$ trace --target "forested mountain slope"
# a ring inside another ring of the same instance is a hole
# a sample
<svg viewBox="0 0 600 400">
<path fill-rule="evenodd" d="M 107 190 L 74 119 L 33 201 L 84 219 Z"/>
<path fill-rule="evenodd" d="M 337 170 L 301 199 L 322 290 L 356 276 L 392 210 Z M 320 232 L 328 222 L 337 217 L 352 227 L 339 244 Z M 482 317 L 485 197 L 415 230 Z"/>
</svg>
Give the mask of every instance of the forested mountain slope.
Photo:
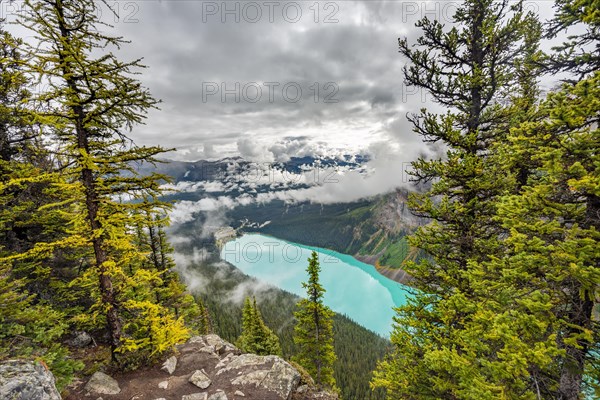
<svg viewBox="0 0 600 400">
<path fill-rule="evenodd" d="M 401 268 L 404 261 L 418 258 L 419 253 L 408 245 L 406 236 L 425 221 L 411 214 L 406 203 L 408 194 L 404 189 L 374 198 L 353 203 L 325 204 L 305 203 L 292 205 L 277 201 L 262 205 L 253 204 L 236 208 L 229 212 L 234 228 L 243 226 L 243 230 L 268 234 L 283 239 L 307 245 L 331 249 L 343 253 L 353 255 L 359 259 L 377 266 L 380 271 L 393 278 L 404 282 L 403 275 L 393 270 Z M 249 225 L 246 221 L 254 222 Z"/>
</svg>

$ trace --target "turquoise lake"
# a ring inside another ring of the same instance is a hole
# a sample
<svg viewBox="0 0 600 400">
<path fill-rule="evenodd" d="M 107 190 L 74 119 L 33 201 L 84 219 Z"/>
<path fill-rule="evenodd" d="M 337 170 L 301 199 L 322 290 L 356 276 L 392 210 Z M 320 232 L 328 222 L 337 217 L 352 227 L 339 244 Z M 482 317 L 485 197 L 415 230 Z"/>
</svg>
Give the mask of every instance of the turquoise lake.
<svg viewBox="0 0 600 400">
<path fill-rule="evenodd" d="M 248 275 L 300 296 L 306 296 L 300 283 L 307 280 L 306 268 L 308 264 L 307 260 L 313 250 L 318 253 L 321 269 L 320 280 L 325 289 L 324 303 L 337 313 L 344 314 L 363 326 L 385 337 L 389 337 L 395 312 L 392 308 L 404 304 L 409 293 L 406 287 L 379 274 L 374 266 L 359 261 L 351 256 L 324 249 L 302 245 L 259 234 L 247 234 L 228 242 L 221 251 L 221 258 L 235 266 Z"/>
</svg>

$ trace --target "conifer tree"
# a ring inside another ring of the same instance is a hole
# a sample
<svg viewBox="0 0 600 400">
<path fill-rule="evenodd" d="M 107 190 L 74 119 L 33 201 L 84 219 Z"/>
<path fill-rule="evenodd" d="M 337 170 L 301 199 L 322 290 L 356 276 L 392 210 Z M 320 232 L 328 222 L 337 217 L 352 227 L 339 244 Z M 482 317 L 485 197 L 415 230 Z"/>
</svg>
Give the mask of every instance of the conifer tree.
<svg viewBox="0 0 600 400">
<path fill-rule="evenodd" d="M 267 327 L 263 320 L 255 298 L 251 301 L 249 297 L 246 297 L 242 311 L 242 333 L 237 342 L 240 349 L 245 352 L 261 355 L 282 355 L 279 339 L 271 329 Z"/>
<path fill-rule="evenodd" d="M 0 253 L 0 359 L 20 357 L 43 359 L 57 379 L 57 386 L 61 389 L 71 380 L 74 371 L 83 367 L 80 363 L 68 357 L 68 351 L 58 342 L 68 329 L 65 316 L 48 298 L 48 287 L 51 265 L 57 261 L 56 254 L 34 260 L 19 259 L 20 253 L 29 251 L 37 241 L 51 241 L 63 234 L 63 230 L 55 228 L 63 221 L 56 213 L 39 212 L 38 208 L 58 199 L 44 195 L 49 183 L 43 176 L 49 165 L 46 154 L 40 144 L 38 130 L 33 121 L 29 100 L 31 93 L 29 89 L 30 81 L 23 71 L 22 42 L 3 30 L 0 22 Z M 62 263 L 67 264 L 66 258 L 62 258 Z"/>
<path fill-rule="evenodd" d="M 149 356 L 165 351 L 189 335 L 182 318 L 176 318 L 168 308 L 157 302 L 152 289 L 160 280 L 162 271 L 142 267 L 145 253 L 138 248 L 130 233 L 137 225 L 140 209 L 147 209 L 148 204 L 128 201 L 134 199 L 156 199 L 160 194 L 160 175 L 139 176 L 133 167 L 134 162 L 152 162 L 155 156 L 165 151 L 159 147 L 137 147 L 128 139 L 127 133 L 133 126 L 142 122 L 148 109 L 155 107 L 158 103 L 135 78 L 141 61 L 122 62 L 110 51 L 120 47 L 124 40 L 104 34 L 105 27 L 99 19 L 97 3 L 91 0 L 38 1 L 26 0 L 24 13 L 19 15 L 19 22 L 34 33 L 39 43 L 32 46 L 28 71 L 46 85 L 47 89 L 35 98 L 39 107 L 35 116 L 59 151 L 62 164 L 60 171 L 62 181 L 55 184 L 55 188 L 69 198 L 55 205 L 73 214 L 69 237 L 54 243 L 54 247 L 81 246 L 88 248 L 81 272 L 70 284 L 74 293 L 88 298 L 92 307 L 80 306 L 81 315 L 73 315 L 73 321 L 80 326 L 92 328 L 104 327 L 109 334 L 113 357 L 118 353 L 139 351 Z M 151 203 L 155 210 L 163 208 L 160 203 Z M 85 305 L 85 297 L 76 301 Z M 96 55 L 99 48 L 103 55 Z"/>
<path fill-rule="evenodd" d="M 297 305 L 297 310 L 294 315 L 297 322 L 294 328 L 294 342 L 298 348 L 298 353 L 292 358 L 310 373 L 317 385 L 331 388 L 335 388 L 336 384 L 333 374 L 333 365 L 336 359 L 333 344 L 333 312 L 322 303 L 325 290 L 319 282 L 320 267 L 317 253 L 313 251 L 308 261 L 307 273 L 309 277 L 308 282 L 301 283 L 307 292 L 307 298 L 303 298 Z"/>
<path fill-rule="evenodd" d="M 506 240 L 507 250 L 503 256 L 489 263 L 487 267 L 502 270 L 504 279 L 497 283 L 505 296 L 503 303 L 498 302 L 498 316 L 502 316 L 505 333 L 511 336 L 511 345 L 521 350 L 513 356 L 531 362 L 524 365 L 535 380 L 531 385 L 545 398 L 580 399 L 582 394 L 585 370 L 597 362 L 600 339 L 598 321 L 594 319 L 594 305 L 597 300 L 600 277 L 600 221 L 598 217 L 600 177 L 597 150 L 600 145 L 600 137 L 597 123 L 600 112 L 600 73 L 553 93 L 542 105 L 541 112 L 547 116 L 542 122 L 524 124 L 511 132 L 510 153 L 535 150 L 535 159 L 538 165 L 530 176 L 522 193 L 504 197 L 499 207 L 499 219 L 511 233 Z M 590 382 L 599 377 L 599 372 L 589 369 Z"/>
<path fill-rule="evenodd" d="M 503 303 L 498 302 L 498 314 L 502 316 L 503 331 L 515 348 L 520 348 L 515 357 L 520 357 L 520 364 L 528 370 L 535 392 L 543 398 L 580 399 L 586 393 L 592 397 L 600 397 L 600 372 L 597 368 L 600 328 L 594 314 L 600 283 L 599 233 L 600 229 L 600 163 L 597 150 L 600 146 L 600 101 L 600 76 L 596 51 L 600 45 L 597 29 L 600 17 L 592 1 L 568 1 L 556 1 L 557 14 L 549 32 L 552 37 L 576 24 L 580 25 L 581 35 L 569 37 L 549 58 L 549 70 L 561 70 L 569 73 L 565 83 L 542 102 L 537 112 L 541 118 L 525 121 L 511 131 L 503 151 L 506 156 L 503 165 L 508 171 L 523 154 L 531 155 L 528 178 L 520 192 L 503 197 L 498 208 L 498 219 L 508 231 L 505 254 L 488 263 L 488 268 L 501 269 L 503 279 L 496 284 L 504 291 Z"/>
<path fill-rule="evenodd" d="M 554 52 L 550 54 L 545 64 L 547 71 L 554 73 L 564 71 L 568 72 L 570 76 L 567 80 L 573 83 L 596 71 L 600 70 L 600 22 L 597 15 L 599 7 L 597 0 L 555 0 L 556 15 L 550 22 L 546 35 L 549 39 L 554 40 L 561 35 L 567 35 L 566 41 L 561 37 L 560 44 L 553 48 Z M 577 31 L 569 30 L 577 25 Z"/>
<path fill-rule="evenodd" d="M 169 209 L 171 205 L 155 200 L 144 199 L 139 208 L 137 215 L 138 220 L 136 230 L 138 248 L 146 254 L 146 258 L 142 260 L 142 268 L 159 273 L 159 279 L 153 283 L 153 291 L 157 302 L 163 305 L 173 312 L 176 318 L 181 317 L 192 330 L 201 332 L 206 330 L 205 317 L 192 295 L 188 293 L 175 270 L 175 263 L 172 257 L 173 249 L 167 239 L 165 229 L 168 223 L 168 217 L 163 211 Z M 161 207 L 157 211 L 156 207 L 159 203 Z"/>
<path fill-rule="evenodd" d="M 202 335 L 206 335 L 213 332 L 212 324 L 208 308 L 202 299 L 199 296 L 196 300 L 198 305 L 199 313 L 197 328 L 198 333 Z"/>
<path fill-rule="evenodd" d="M 514 97 L 514 87 L 520 87 L 522 101 L 533 101 L 536 88 L 529 74 L 537 54 L 536 45 L 539 35 L 539 24 L 535 16 L 522 12 L 522 3 L 505 0 L 467 0 L 458 5 L 450 29 L 425 17 L 417 23 L 423 33 L 415 46 L 410 46 L 405 38 L 400 40 L 400 52 L 410 61 L 404 72 L 406 84 L 428 91 L 436 102 L 447 108 L 447 112 L 437 115 L 425 109 L 409 117 L 415 132 L 422 136 L 424 141 L 443 144 L 447 150 L 443 158 L 427 160 L 422 158 L 412 164 L 414 180 L 432 183 L 429 191 L 411 196 L 409 204 L 413 212 L 433 222 L 417 230 L 409 242 L 429 255 L 418 263 L 409 263 L 406 267 L 419 291 L 407 305 L 399 308 L 391 338 L 395 348 L 393 355 L 380 364 L 374 376 L 374 385 L 387 388 L 389 398 L 495 398 L 514 389 L 517 393 L 521 385 L 502 372 L 504 366 L 493 363 L 498 357 L 495 347 L 480 337 L 493 315 L 479 312 L 488 295 L 483 291 L 493 284 L 497 271 L 482 270 L 480 263 L 502 252 L 501 236 L 505 233 L 503 227 L 493 220 L 498 199 L 506 190 L 513 190 L 500 167 L 492 161 L 495 157 L 495 144 L 504 139 L 510 127 L 525 116 L 515 118 L 507 101 Z"/>
</svg>

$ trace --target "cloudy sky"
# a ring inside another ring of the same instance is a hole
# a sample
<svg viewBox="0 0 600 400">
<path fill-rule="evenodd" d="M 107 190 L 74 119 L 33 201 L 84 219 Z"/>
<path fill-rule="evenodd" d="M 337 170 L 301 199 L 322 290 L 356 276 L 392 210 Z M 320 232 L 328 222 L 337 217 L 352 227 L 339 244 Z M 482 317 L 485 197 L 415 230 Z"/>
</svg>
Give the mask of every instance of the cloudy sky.
<svg viewBox="0 0 600 400">
<path fill-rule="evenodd" d="M 405 117 L 407 112 L 424 107 L 434 107 L 425 94 L 403 86 L 402 69 L 404 61 L 398 52 L 397 39 L 403 35 L 415 39 L 419 33 L 414 27 L 415 21 L 424 15 L 448 21 L 458 3 L 450 1 L 278 1 L 123 0 L 110 2 L 119 15 L 117 19 L 104 5 L 101 11 L 103 20 L 114 25 L 114 33 L 132 41 L 120 52 L 123 59 L 142 57 L 148 67 L 140 77 L 156 98 L 162 99 L 161 111 L 151 111 L 146 126 L 136 128 L 132 135 L 137 144 L 158 144 L 179 149 L 171 158 L 183 160 L 213 159 L 239 154 L 248 159 L 270 161 L 308 154 L 356 153 L 384 154 L 404 162 L 412 160 L 423 148 L 420 138 L 412 133 Z M 539 11 L 543 18 L 551 16 L 551 1 L 527 2 L 527 8 Z M 2 0 L 3 15 L 9 15 L 19 8 L 19 2 L 9 4 Z"/>
</svg>

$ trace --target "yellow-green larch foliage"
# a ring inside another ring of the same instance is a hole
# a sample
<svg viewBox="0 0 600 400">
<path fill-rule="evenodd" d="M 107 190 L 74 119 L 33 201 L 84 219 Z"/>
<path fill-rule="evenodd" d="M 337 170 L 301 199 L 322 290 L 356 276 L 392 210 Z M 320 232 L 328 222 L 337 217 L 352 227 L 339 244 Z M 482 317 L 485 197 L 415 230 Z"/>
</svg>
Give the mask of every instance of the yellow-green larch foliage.
<svg viewBox="0 0 600 400">
<path fill-rule="evenodd" d="M 168 241 L 165 229 L 169 224 L 168 216 L 164 213 L 164 209 L 170 209 L 170 205 L 154 200 L 145 199 L 138 210 L 136 226 L 136 243 L 140 251 L 144 252 L 146 256 L 142 260 L 141 267 L 145 269 L 160 272 L 159 279 L 153 283 L 153 291 L 157 302 L 168 308 L 177 318 L 183 318 L 187 327 L 191 328 L 194 334 L 207 331 L 204 322 L 203 311 L 192 295 L 186 289 L 175 269 L 175 263 L 172 256 L 173 249 Z M 157 210 L 156 204 L 161 204 L 161 208 Z"/>
<path fill-rule="evenodd" d="M 188 337 L 189 331 L 181 317 L 157 300 L 153 288 L 161 284 L 164 270 L 142 267 L 147 253 L 136 244 L 134 232 L 146 210 L 153 215 L 166 211 L 163 203 L 153 201 L 161 195 L 161 175 L 140 176 L 136 171 L 135 163 L 150 162 L 166 150 L 160 147 L 140 147 L 132 143 L 126 136 L 133 126 L 142 122 L 148 109 L 156 107 L 158 103 L 134 76 L 143 67 L 138 60 L 123 62 L 112 53 L 125 42 L 120 38 L 103 33 L 110 28 L 99 20 L 98 3 L 91 0 L 42 1 L 26 0 L 18 22 L 33 32 L 37 43 L 31 43 L 27 69 L 47 89 L 36 95 L 36 122 L 43 126 L 45 134 L 61 163 L 60 177 L 53 187 L 67 197 L 53 206 L 73 215 L 69 225 L 69 235 L 54 246 L 73 246 L 87 249 L 81 260 L 81 267 L 70 282 L 73 324 L 86 329 L 107 329 L 113 356 L 135 353 L 134 359 L 139 360 L 156 355 Z"/>
<path fill-rule="evenodd" d="M 66 350 L 60 343 L 60 338 L 69 330 L 64 313 L 50 301 L 54 290 L 50 284 L 53 267 L 70 261 L 59 252 L 46 252 L 33 258 L 24 256 L 31 251 L 35 243 L 41 241 L 53 241 L 64 233 L 64 229 L 58 227 L 66 221 L 55 213 L 48 213 L 38 210 L 44 205 L 57 200 L 60 196 L 45 196 L 52 178 L 45 176 L 49 161 L 40 144 L 38 128 L 33 122 L 32 114 L 28 103 L 31 96 L 30 81 L 23 70 L 22 42 L 3 30 L 0 21 L 0 360 L 19 357 L 42 359 L 50 368 L 57 380 L 57 386 L 61 389 L 69 382 L 75 370 L 81 367 L 80 363 L 70 359 Z"/>
<path fill-rule="evenodd" d="M 333 366 L 336 359 L 333 343 L 333 312 L 322 302 L 325 290 L 319 281 L 320 266 L 317 253 L 313 251 L 308 261 L 307 273 L 309 278 L 307 282 L 301 284 L 306 290 L 306 297 L 299 301 L 297 305 L 297 310 L 294 314 L 296 321 L 293 338 L 298 350 L 292 359 L 306 369 L 313 378 L 318 386 L 326 387 L 335 389 L 336 385 Z"/>
</svg>

